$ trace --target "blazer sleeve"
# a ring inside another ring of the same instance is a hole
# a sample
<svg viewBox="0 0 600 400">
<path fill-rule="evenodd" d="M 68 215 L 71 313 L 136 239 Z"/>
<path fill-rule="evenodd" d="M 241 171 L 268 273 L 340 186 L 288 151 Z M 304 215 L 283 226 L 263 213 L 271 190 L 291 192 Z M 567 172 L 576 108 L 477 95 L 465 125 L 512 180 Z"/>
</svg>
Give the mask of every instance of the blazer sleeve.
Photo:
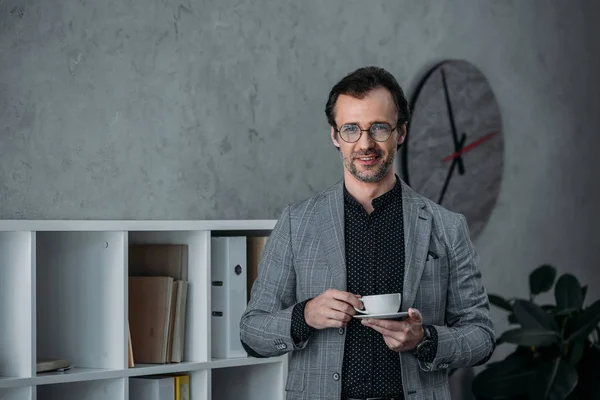
<svg viewBox="0 0 600 400">
<path fill-rule="evenodd" d="M 471 241 L 467 223 L 464 215 L 458 214 L 458 222 L 450 237 L 449 265 L 450 275 L 447 297 L 446 314 L 446 322 L 445 326 L 435 325 L 437 333 L 437 350 L 434 360 L 430 362 L 419 361 L 420 368 L 426 371 L 431 371 L 449 368 L 469 367 L 485 363 L 491 356 L 495 347 L 495 334 L 489 312 L 489 305 L 487 293 L 482 283 L 479 265 L 479 257 Z"/>
<path fill-rule="evenodd" d="M 292 339 L 291 329 L 293 308 L 296 304 L 296 278 L 293 264 L 294 260 L 293 256 L 290 217 L 290 207 L 287 206 L 272 231 L 263 251 L 259 265 L 258 275 L 253 285 L 249 303 L 240 320 L 240 338 L 244 347 L 249 354 L 256 357 L 270 357 L 282 355 L 292 350 L 304 348 L 309 340 L 297 343 Z"/>
</svg>

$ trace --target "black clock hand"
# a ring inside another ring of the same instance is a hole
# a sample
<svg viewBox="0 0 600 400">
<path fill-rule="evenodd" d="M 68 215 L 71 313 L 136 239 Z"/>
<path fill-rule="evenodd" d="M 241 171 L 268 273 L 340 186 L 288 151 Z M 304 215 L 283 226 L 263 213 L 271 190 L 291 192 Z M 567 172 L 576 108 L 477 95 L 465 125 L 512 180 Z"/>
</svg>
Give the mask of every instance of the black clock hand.
<svg viewBox="0 0 600 400">
<path fill-rule="evenodd" d="M 459 152 L 459 146 L 459 142 L 453 114 L 451 102 L 449 96 L 446 79 L 444 68 L 440 68 L 441 73 L 445 99 L 449 119 L 451 127 L 452 134 L 455 147 L 455 152 Z M 460 175 L 464 175 L 465 171 L 463 160 L 460 154 L 457 161 L 458 163 L 458 170 Z"/>
<path fill-rule="evenodd" d="M 455 166 L 458 162 L 459 157 L 454 157 L 456 158 L 453 158 L 452 162 L 447 174 L 442 191 L 438 200 L 438 204 L 442 205 L 441 204 L 449 184 L 451 178 L 453 174 L 454 168 Z M 459 147 L 457 151 L 460 155 L 460 153 L 465 143 L 466 139 L 466 135 L 467 134 L 463 133 L 458 144 Z"/>
</svg>

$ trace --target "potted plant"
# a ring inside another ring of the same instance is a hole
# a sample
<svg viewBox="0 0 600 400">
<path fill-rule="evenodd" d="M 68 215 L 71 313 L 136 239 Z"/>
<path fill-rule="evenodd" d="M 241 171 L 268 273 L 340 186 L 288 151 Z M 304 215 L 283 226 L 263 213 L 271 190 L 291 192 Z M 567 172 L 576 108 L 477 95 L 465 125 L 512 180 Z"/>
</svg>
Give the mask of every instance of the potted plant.
<svg viewBox="0 0 600 400">
<path fill-rule="evenodd" d="M 515 350 L 501 361 L 488 363 L 485 369 L 476 376 L 472 385 L 472 392 L 477 399 L 487 400 L 498 399 L 550 399 L 555 400 L 600 399 L 600 299 L 587 307 L 583 306 L 587 290 L 587 285 L 582 287 L 576 277 L 568 272 L 556 279 L 557 273 L 552 265 L 542 265 L 531 272 L 529 276 L 530 299 L 507 299 L 490 293 L 489 298 L 491 304 L 508 312 L 508 322 L 517 326 L 506 331 L 497 340 L 497 345 L 504 343 L 516 345 Z M 550 290 L 554 287 L 555 304 L 535 304 L 536 296 Z"/>
</svg>

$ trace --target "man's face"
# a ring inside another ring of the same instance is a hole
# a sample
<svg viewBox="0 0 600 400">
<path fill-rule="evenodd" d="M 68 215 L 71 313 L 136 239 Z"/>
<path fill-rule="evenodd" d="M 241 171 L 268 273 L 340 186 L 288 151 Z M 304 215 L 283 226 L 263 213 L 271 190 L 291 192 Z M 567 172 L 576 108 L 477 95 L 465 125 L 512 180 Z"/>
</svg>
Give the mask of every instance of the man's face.
<svg viewBox="0 0 600 400">
<path fill-rule="evenodd" d="M 341 133 L 336 134 L 332 127 L 331 134 L 334 145 L 340 149 L 340 153 L 346 170 L 359 181 L 371 183 L 378 182 L 391 172 L 397 148 L 405 139 L 406 128 L 404 124 L 394 129 L 388 139 L 382 142 L 376 141 L 365 130 L 356 142 L 348 143 L 341 137 Z M 371 125 L 377 123 L 387 124 L 392 128 L 396 127 L 397 121 L 397 110 L 391 94 L 384 88 L 375 88 L 365 98 L 359 99 L 345 95 L 340 95 L 337 100 L 335 110 L 335 119 L 338 129 L 347 124 L 356 124 L 360 129 L 368 130 Z"/>
</svg>

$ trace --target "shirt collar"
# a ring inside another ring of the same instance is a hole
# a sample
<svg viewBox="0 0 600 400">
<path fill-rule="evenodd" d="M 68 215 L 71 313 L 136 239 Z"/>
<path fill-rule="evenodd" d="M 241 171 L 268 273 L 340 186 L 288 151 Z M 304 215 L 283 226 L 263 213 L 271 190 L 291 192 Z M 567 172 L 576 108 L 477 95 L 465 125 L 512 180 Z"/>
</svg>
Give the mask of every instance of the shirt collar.
<svg viewBox="0 0 600 400">
<path fill-rule="evenodd" d="M 401 182 L 398 176 L 395 174 L 396 182 L 393 188 L 387 192 L 372 200 L 373 209 L 377 209 L 401 200 L 401 192 L 402 194 Z M 363 210 L 362 206 L 348 191 L 345 184 L 343 185 L 344 195 L 344 202 L 346 206 L 357 208 Z"/>
</svg>

